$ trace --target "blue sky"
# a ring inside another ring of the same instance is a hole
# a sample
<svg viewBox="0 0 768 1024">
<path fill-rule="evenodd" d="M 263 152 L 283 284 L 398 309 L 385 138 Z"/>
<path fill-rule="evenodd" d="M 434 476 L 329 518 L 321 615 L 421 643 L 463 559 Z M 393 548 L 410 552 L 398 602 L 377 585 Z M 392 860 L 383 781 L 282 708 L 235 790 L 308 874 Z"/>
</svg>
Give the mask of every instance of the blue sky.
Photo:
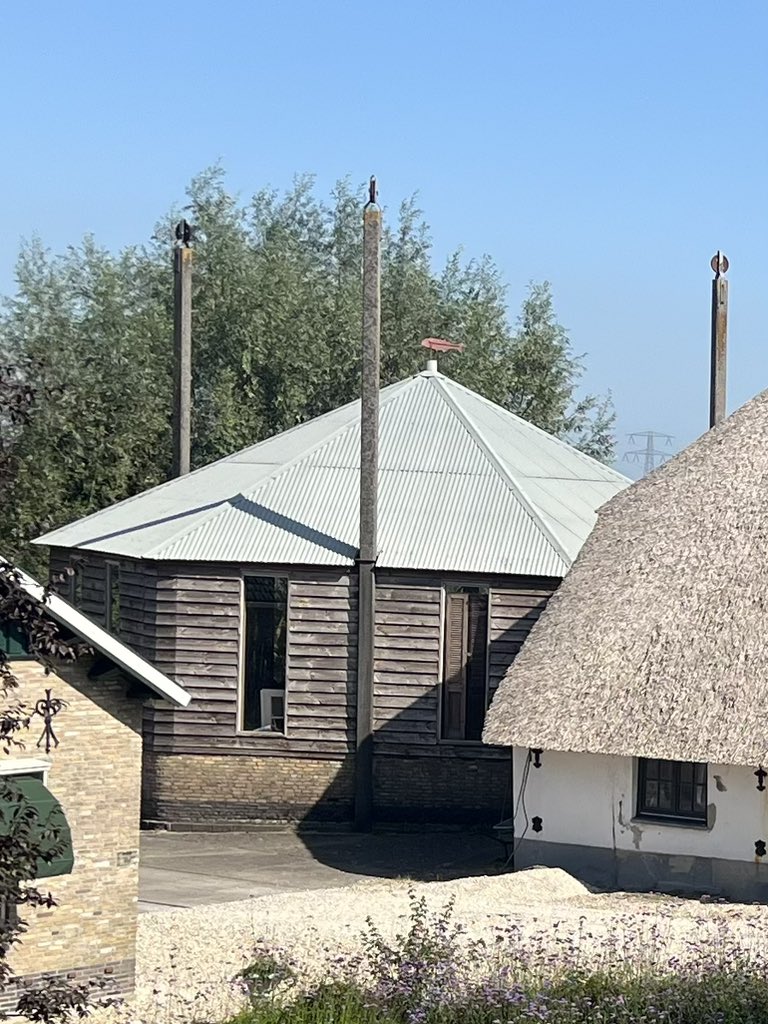
<svg viewBox="0 0 768 1024">
<path fill-rule="evenodd" d="M 530 278 L 553 282 L 557 310 L 578 351 L 587 352 L 589 390 L 612 391 L 619 415 L 620 452 L 631 430 L 653 429 L 674 435 L 677 448 L 707 429 L 710 257 L 719 246 L 730 258 L 729 410 L 767 385 L 768 248 L 768 5 L 762 0 L 668 0 L 664 3 L 593 0 L 345 3 L 338 0 L 230 0 L 112 4 L 72 1 L 5 5 L 0 17 L 3 153 L 0 291 L 10 291 L 19 239 L 37 233 L 56 252 L 90 232 L 111 248 L 148 237 L 158 216 L 177 199 L 194 172 L 221 160 L 232 188 L 247 195 L 264 185 L 284 186 L 296 172 L 314 171 L 321 191 L 346 174 L 357 182 L 376 172 L 384 204 L 418 191 L 440 258 L 460 244 L 469 256 L 490 252 L 504 272 L 514 312 Z"/>
</svg>

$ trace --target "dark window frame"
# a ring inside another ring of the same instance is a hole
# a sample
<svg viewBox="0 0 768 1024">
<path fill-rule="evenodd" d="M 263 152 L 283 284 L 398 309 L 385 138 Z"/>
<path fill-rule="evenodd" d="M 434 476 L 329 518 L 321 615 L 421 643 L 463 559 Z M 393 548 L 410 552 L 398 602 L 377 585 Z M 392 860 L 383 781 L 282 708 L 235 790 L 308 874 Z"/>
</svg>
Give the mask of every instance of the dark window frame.
<svg viewBox="0 0 768 1024">
<path fill-rule="evenodd" d="M 287 708 L 286 704 L 288 649 L 289 582 L 287 575 L 276 573 L 247 573 L 242 576 L 241 627 L 241 652 L 240 691 L 238 714 L 238 731 L 248 735 L 285 736 L 287 731 Z M 251 628 L 248 614 L 269 609 L 282 611 L 282 621 L 278 616 L 273 625 L 273 645 L 276 636 L 281 634 L 280 640 L 282 650 L 277 660 L 282 666 L 282 678 L 277 680 L 274 665 L 272 679 L 249 680 L 249 669 L 253 654 L 249 647 L 251 640 Z M 263 723 L 261 717 L 261 693 L 270 690 L 281 691 L 283 695 L 283 720 L 277 725 Z M 281 585 L 282 593 L 273 600 L 255 600 L 248 597 L 249 581 L 272 581 Z"/>
<path fill-rule="evenodd" d="M 684 762 L 655 759 L 637 758 L 636 818 L 700 826 L 707 826 L 708 764 L 701 762 Z M 662 787 L 668 788 L 668 799 L 662 800 Z M 697 789 L 702 791 L 702 798 L 697 801 Z M 690 799 L 685 793 L 690 787 Z"/>
<path fill-rule="evenodd" d="M 104 623 L 107 631 L 118 638 L 120 633 L 120 562 L 108 560 L 106 564 L 104 580 Z"/>
<path fill-rule="evenodd" d="M 83 587 L 82 564 L 80 561 L 70 561 L 69 566 L 71 572 L 68 576 L 68 580 L 67 599 L 72 606 L 78 609 L 82 608 Z"/>
<path fill-rule="evenodd" d="M 438 726 L 440 743 L 480 743 L 489 700 L 490 673 L 489 668 L 490 645 L 489 636 L 491 601 L 491 587 L 482 585 L 444 584 L 444 604 L 441 619 L 442 649 L 441 680 L 441 695 Z M 449 678 L 451 659 L 449 647 L 451 636 L 450 607 L 452 598 L 461 597 L 465 600 L 466 635 L 463 642 L 465 658 L 463 680 L 458 682 Z M 449 702 L 459 689 L 463 689 L 460 725 L 449 720 Z M 475 609 L 474 602 L 481 597 L 481 605 Z"/>
</svg>

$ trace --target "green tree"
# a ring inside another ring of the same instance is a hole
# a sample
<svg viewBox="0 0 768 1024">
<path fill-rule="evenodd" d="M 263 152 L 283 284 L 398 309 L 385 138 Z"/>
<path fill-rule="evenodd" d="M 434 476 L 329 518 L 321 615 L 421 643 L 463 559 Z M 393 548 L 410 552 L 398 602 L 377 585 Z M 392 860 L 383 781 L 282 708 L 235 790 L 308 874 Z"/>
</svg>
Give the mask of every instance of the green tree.
<svg viewBox="0 0 768 1024">
<path fill-rule="evenodd" d="M 55 257 L 38 242 L 23 246 L 17 268 L 17 290 L 0 317 L 0 356 L 44 388 L 48 397 L 13 435 L 13 475 L 0 516 L 0 543 L 7 554 L 39 569 L 26 544 L 36 534 L 122 499 L 166 478 L 170 467 L 172 239 L 178 209 L 161 220 L 150 243 L 111 254 L 89 239 Z M 361 193 L 342 180 L 327 201 L 317 196 L 311 176 L 300 177 L 283 193 L 263 189 L 245 203 L 228 192 L 220 168 L 196 176 L 189 187 L 184 215 L 195 225 L 193 351 L 193 465 L 201 465 L 357 397 L 361 312 Z M 425 358 L 418 341 L 435 334 L 465 345 L 465 353 L 444 359 L 444 369 L 460 382 L 604 460 L 613 456 L 610 402 L 579 394 L 584 362 L 572 352 L 566 331 L 556 320 L 549 284 L 532 284 L 516 326 L 509 323 L 504 282 L 491 258 L 467 259 L 458 251 L 436 272 L 428 228 L 413 198 L 385 218 L 382 258 L 382 378 L 385 385 L 420 370 Z"/>
<path fill-rule="evenodd" d="M 33 881 L 39 861 L 50 863 L 61 851 L 58 832 L 50 822 L 40 820 L 38 810 L 29 804 L 11 778 L 0 777 L 0 992 L 5 989 L 14 976 L 9 960 L 9 954 L 22 937 L 27 925 L 20 915 L 22 907 L 55 907 L 54 898 Z M 43 603 L 30 597 L 23 588 L 18 571 L 0 557 L 0 627 L 11 628 L 25 636 L 29 651 L 48 669 L 56 659 L 74 659 L 87 651 L 84 645 L 63 636 L 56 623 L 45 614 Z M 0 369 L 0 505 L 6 504 L 9 483 L 14 479 L 18 466 L 14 447 L 23 428 L 29 424 L 39 391 L 26 379 L 32 369 L 6 364 Z M 90 998 L 87 987 L 71 985 L 65 982 L 50 982 L 22 993 L 16 1009 L 23 1016 L 44 1022 L 63 1021 L 72 1013 L 86 1015 Z M 18 696 L 19 683 L 13 672 L 8 655 L 0 645 L 0 752 L 6 754 L 24 747 L 23 738 L 35 711 Z"/>
</svg>

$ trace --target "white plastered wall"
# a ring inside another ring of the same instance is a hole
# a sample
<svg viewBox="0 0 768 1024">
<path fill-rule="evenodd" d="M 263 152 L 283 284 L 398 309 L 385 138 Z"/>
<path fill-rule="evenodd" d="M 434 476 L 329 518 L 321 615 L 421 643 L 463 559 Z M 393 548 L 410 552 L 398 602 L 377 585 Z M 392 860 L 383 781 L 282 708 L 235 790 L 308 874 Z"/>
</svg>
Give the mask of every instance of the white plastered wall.
<svg viewBox="0 0 768 1024">
<path fill-rule="evenodd" d="M 528 757 L 528 750 L 516 749 L 514 753 L 514 789 L 516 805 L 515 836 L 536 841 L 650 853 L 703 857 L 755 862 L 755 841 L 768 841 L 768 789 L 759 792 L 753 767 L 708 765 L 709 828 L 657 822 L 636 818 L 636 762 L 633 758 L 543 751 L 540 768 L 530 767 L 523 801 L 518 800 Z M 539 833 L 532 831 L 533 816 L 542 818 L 542 829 Z"/>
</svg>

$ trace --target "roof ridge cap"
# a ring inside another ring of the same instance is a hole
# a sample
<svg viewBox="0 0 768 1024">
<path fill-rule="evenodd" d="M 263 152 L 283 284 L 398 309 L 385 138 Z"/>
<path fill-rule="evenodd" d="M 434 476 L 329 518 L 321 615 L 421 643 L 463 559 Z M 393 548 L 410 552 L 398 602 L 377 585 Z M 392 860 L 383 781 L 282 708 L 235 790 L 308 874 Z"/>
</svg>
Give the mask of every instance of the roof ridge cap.
<svg viewBox="0 0 768 1024">
<path fill-rule="evenodd" d="M 484 437 L 482 433 L 460 406 L 438 378 L 433 377 L 434 386 L 482 451 L 488 461 L 518 499 L 546 539 L 568 567 L 573 561 L 560 541 L 535 510 L 535 506 L 524 490 L 503 464 Z"/>
<path fill-rule="evenodd" d="M 557 446 L 563 448 L 583 461 L 596 464 L 608 472 L 623 480 L 632 483 L 632 478 L 627 477 L 611 466 L 603 463 L 598 459 L 585 453 L 569 442 L 538 426 L 534 423 L 494 402 L 483 395 L 468 388 L 452 378 L 442 374 L 441 378 L 449 381 L 451 385 L 479 400 L 484 404 L 507 415 L 533 431 L 545 437 Z"/>
</svg>

